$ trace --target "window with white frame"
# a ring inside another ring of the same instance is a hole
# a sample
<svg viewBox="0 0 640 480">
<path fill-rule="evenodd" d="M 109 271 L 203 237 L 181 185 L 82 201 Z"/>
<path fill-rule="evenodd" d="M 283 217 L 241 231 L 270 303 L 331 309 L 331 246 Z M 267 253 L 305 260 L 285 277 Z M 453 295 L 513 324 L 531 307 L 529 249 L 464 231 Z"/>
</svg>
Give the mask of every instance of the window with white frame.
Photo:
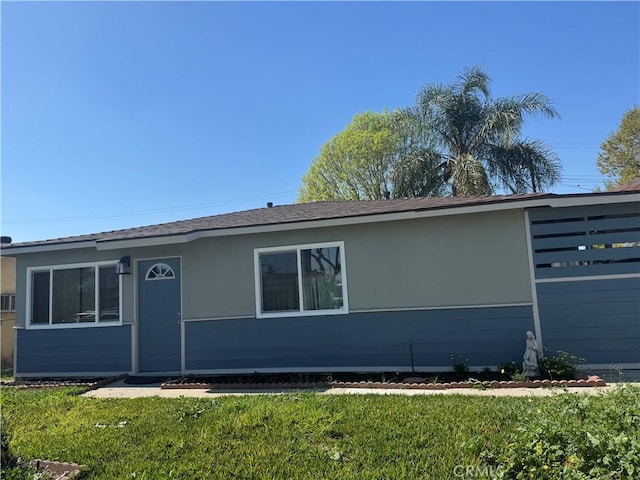
<svg viewBox="0 0 640 480">
<path fill-rule="evenodd" d="M 65 325 L 76 325 L 81 324 L 87 326 L 109 323 L 120 322 L 120 279 L 116 272 L 116 262 L 99 262 L 101 263 L 32 268 L 28 269 L 31 276 L 29 288 L 28 317 L 30 326 Z"/>
<path fill-rule="evenodd" d="M 0 311 L 5 312 L 15 312 L 15 294 L 2 294 L 0 297 Z"/>
<path fill-rule="evenodd" d="M 343 242 L 310 245 L 269 248 L 255 250 L 256 291 L 256 306 L 259 317 L 278 316 L 317 315 L 348 312 L 344 262 L 344 247 Z"/>
<path fill-rule="evenodd" d="M 158 263 L 149 268 L 145 276 L 145 280 L 160 280 L 171 279 L 175 278 L 175 274 L 172 268 L 168 265 L 164 263 Z"/>
</svg>

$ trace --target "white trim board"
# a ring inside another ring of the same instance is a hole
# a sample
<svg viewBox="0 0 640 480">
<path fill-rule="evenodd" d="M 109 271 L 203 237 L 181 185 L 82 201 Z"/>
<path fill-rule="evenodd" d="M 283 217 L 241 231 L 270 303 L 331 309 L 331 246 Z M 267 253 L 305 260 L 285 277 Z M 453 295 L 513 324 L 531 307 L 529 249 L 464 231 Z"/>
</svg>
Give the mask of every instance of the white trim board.
<svg viewBox="0 0 640 480">
<path fill-rule="evenodd" d="M 353 309 L 348 313 L 367 313 L 390 312 L 419 311 L 442 310 L 472 309 L 491 308 L 520 307 L 532 306 L 532 302 L 521 302 L 519 303 L 489 304 L 466 305 L 450 306 L 431 306 L 409 307 L 388 308 L 366 309 Z"/>
<path fill-rule="evenodd" d="M 152 372 L 139 372 L 131 375 L 133 376 L 142 377 L 164 376 L 166 375 L 175 376 L 179 376 L 184 375 L 184 373 L 179 371 L 154 371 Z"/>
<path fill-rule="evenodd" d="M 612 370 L 614 371 L 619 369 L 623 370 L 633 370 L 640 369 L 640 363 L 608 363 L 606 364 L 582 364 L 577 366 L 577 369 L 581 371 L 584 370 Z"/>
<path fill-rule="evenodd" d="M 184 323 L 192 323 L 208 321 L 241 320 L 251 320 L 256 319 L 256 315 L 240 315 L 238 316 L 228 316 L 210 317 L 188 318 L 183 318 L 182 321 Z"/>
<path fill-rule="evenodd" d="M 538 352 L 544 357 L 544 350 L 541 323 L 538 302 L 535 275 L 535 264 L 533 258 L 532 236 L 531 235 L 529 212 L 525 209 L 524 214 L 525 233 L 527 253 L 530 276 L 530 285 L 532 297 L 532 304 L 534 324 L 535 334 L 538 346 Z"/>
<path fill-rule="evenodd" d="M 527 307 L 532 306 L 532 302 L 521 302 L 517 303 L 491 304 L 464 305 L 452 306 L 431 306 L 409 307 L 388 308 L 366 309 L 351 309 L 348 314 L 369 313 L 374 313 L 416 311 L 450 310 L 465 309 L 497 308 L 516 307 Z M 253 320 L 259 318 L 254 315 L 240 315 L 238 316 L 204 317 L 192 318 L 184 318 L 182 323 L 192 323 L 210 321 L 247 320 Z"/>
<path fill-rule="evenodd" d="M 46 330 L 69 329 L 96 328 L 113 327 L 120 327 L 132 325 L 128 323 L 115 322 L 87 322 L 83 323 L 71 323 L 49 324 L 37 324 L 23 328 L 26 330 Z"/>
<path fill-rule="evenodd" d="M 107 372 L 44 372 L 14 373 L 14 378 L 50 378 L 50 379 L 71 377 L 78 378 L 89 378 L 110 377 L 114 377 L 125 373 L 132 376 L 132 372 L 114 371 L 109 371 Z"/>
<path fill-rule="evenodd" d="M 599 275 L 591 275 L 568 277 L 546 278 L 534 280 L 538 284 L 547 283 L 554 283 L 571 282 L 584 281 L 607 280 L 623 279 L 634 278 L 640 278 L 640 273 L 630 273 L 628 274 L 621 274 Z"/>
<path fill-rule="evenodd" d="M 92 241 L 74 242 L 55 244 L 34 245 L 21 247 L 20 246 L 14 247 L 3 247 L 2 252 L 3 256 L 11 256 L 12 253 L 17 254 L 35 253 L 40 252 L 88 248 L 95 248 L 97 242 L 93 239 Z"/>
</svg>

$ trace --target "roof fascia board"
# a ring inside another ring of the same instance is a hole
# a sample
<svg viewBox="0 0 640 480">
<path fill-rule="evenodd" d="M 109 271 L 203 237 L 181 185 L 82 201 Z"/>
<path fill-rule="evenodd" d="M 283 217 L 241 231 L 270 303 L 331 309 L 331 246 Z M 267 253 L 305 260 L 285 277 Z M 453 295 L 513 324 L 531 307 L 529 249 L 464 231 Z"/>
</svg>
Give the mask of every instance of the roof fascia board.
<svg viewBox="0 0 640 480">
<path fill-rule="evenodd" d="M 634 193 L 636 192 L 622 195 L 618 194 L 620 193 L 609 196 L 570 197 L 552 198 L 548 199 L 549 206 L 554 208 L 563 207 L 579 206 L 605 204 L 640 202 L 640 193 Z"/>
<path fill-rule="evenodd" d="M 187 243 L 200 238 L 242 235 L 304 229 L 329 227 L 435 217 L 526 208 L 547 207 L 555 208 L 599 204 L 610 204 L 632 202 L 640 202 L 640 193 L 634 192 L 621 194 L 617 192 L 610 195 L 594 195 L 588 194 L 573 197 L 547 197 L 516 201 L 499 202 L 476 205 L 445 207 L 427 210 L 415 210 L 393 213 L 385 213 L 330 219 L 305 221 L 257 226 L 212 229 L 183 234 L 169 235 L 132 239 L 78 242 L 17 247 L 6 247 L 1 250 L 3 254 L 21 254 L 95 247 L 98 251 L 107 250 Z"/>
<path fill-rule="evenodd" d="M 35 245 L 29 246 L 4 247 L 0 250 L 3 256 L 10 256 L 8 254 L 14 255 L 32 253 L 38 253 L 43 252 L 75 249 L 88 248 L 96 248 L 96 241 L 85 241 L 83 242 L 60 243 L 56 244 Z"/>
<path fill-rule="evenodd" d="M 130 248 L 182 243 L 186 243 L 200 238 L 204 238 L 274 232 L 293 230 L 351 225 L 434 217 L 525 208 L 532 208 L 545 206 L 554 207 L 562 207 L 595 204 L 620 203 L 632 201 L 640 201 L 640 194 L 633 195 L 619 195 L 591 197 L 560 198 L 548 197 L 510 202 L 500 202 L 477 205 L 441 208 L 430 210 L 387 213 L 330 219 L 246 227 L 226 228 L 207 230 L 181 235 L 124 240 L 116 240 L 97 243 L 97 250 L 107 250 L 121 248 Z"/>
<path fill-rule="evenodd" d="M 130 248 L 158 246 L 176 244 L 187 243 L 196 239 L 199 238 L 198 232 L 193 232 L 195 233 L 158 236 L 134 239 L 112 240 L 100 241 L 96 243 L 96 249 L 99 251 Z"/>
<path fill-rule="evenodd" d="M 183 235 L 122 240 L 105 241 L 97 243 L 97 249 L 102 250 L 141 247 L 189 242 L 201 238 L 267 233 L 283 231 L 374 223 L 464 214 L 480 212 L 485 212 L 542 206 L 548 206 L 549 198 L 513 202 L 442 208 L 430 210 L 413 210 L 404 212 L 375 214 L 322 220 L 315 220 L 256 226 L 214 229 L 201 231 Z"/>
</svg>

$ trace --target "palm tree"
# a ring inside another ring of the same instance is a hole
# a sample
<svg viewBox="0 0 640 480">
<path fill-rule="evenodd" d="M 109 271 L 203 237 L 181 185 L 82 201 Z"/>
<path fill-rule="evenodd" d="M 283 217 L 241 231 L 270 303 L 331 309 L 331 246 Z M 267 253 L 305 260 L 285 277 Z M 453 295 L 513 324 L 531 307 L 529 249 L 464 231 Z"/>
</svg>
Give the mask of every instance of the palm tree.
<svg viewBox="0 0 640 480">
<path fill-rule="evenodd" d="M 417 96 L 415 106 L 403 112 L 404 117 L 417 122 L 432 134 L 436 142 L 436 148 L 406 158 L 393 173 L 398 187 L 408 185 L 407 191 L 397 187 L 397 193 L 401 195 L 419 191 L 420 180 L 430 168 L 437 167 L 440 181 L 449 185 L 452 195 L 485 195 L 494 193 L 499 187 L 515 193 L 543 190 L 559 182 L 561 169 L 557 156 L 540 141 L 520 138 L 523 122 L 529 116 L 556 118 L 558 114 L 545 95 L 533 93 L 491 99 L 489 91 L 489 77 L 483 68 L 477 66 L 466 69 L 453 85 L 431 84 L 423 87 Z M 433 183 L 433 175 L 425 175 L 425 183 Z"/>
</svg>

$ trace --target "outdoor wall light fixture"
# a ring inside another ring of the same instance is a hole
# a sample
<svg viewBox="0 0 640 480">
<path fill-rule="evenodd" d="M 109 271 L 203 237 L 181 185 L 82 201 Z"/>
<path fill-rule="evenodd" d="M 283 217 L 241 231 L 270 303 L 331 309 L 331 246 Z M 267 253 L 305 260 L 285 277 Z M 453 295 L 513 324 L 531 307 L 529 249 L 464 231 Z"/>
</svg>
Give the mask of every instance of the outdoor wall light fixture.
<svg viewBox="0 0 640 480">
<path fill-rule="evenodd" d="M 130 256 L 122 256 L 116 266 L 116 273 L 119 275 L 128 274 L 132 273 L 130 269 L 131 265 Z"/>
</svg>

